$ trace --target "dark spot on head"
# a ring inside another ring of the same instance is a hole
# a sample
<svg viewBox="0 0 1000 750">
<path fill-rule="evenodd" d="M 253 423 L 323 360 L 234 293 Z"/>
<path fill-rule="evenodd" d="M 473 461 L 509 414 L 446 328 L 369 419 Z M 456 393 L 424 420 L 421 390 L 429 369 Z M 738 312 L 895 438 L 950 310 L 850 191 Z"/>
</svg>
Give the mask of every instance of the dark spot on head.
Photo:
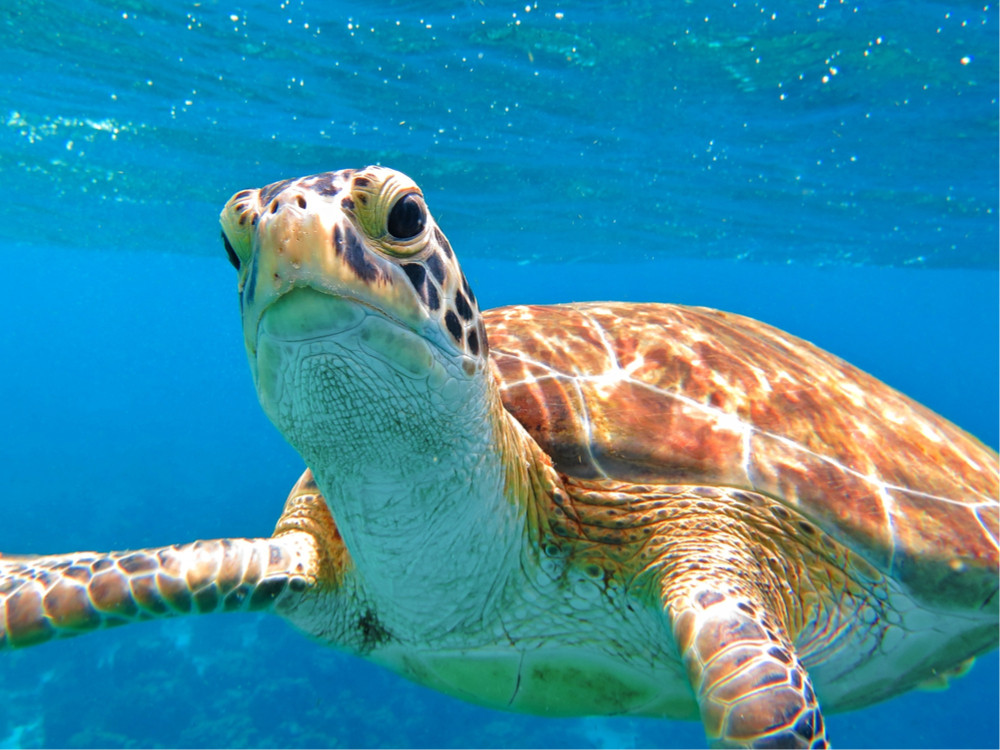
<svg viewBox="0 0 1000 750">
<path fill-rule="evenodd" d="M 739 609 L 752 616 L 756 615 L 754 608 L 750 605 L 744 602 L 740 602 L 736 605 Z"/>
<path fill-rule="evenodd" d="M 367 196 L 364 194 L 359 194 L 357 197 L 358 202 L 363 206 L 366 206 L 368 201 Z"/>
<path fill-rule="evenodd" d="M 426 273 L 424 267 L 418 263 L 403 263 L 402 267 L 414 288 L 424 297 L 423 289 L 425 285 Z"/>
<path fill-rule="evenodd" d="M 311 188 L 323 196 L 332 196 L 340 192 L 340 187 L 337 181 L 338 173 L 327 172 L 317 176 L 317 178 Z"/>
<path fill-rule="evenodd" d="M 224 232 L 223 231 L 222 237 L 228 258 L 231 263 L 236 270 L 240 270 L 240 261 L 236 253 Z"/>
<path fill-rule="evenodd" d="M 435 311 L 440 307 L 440 301 L 438 289 L 432 282 L 428 281 L 426 285 L 426 300 L 430 310 Z"/>
<path fill-rule="evenodd" d="M 445 323 L 449 332 L 458 344 L 463 344 L 462 327 L 453 311 L 448 310 L 445 315 Z"/>
<path fill-rule="evenodd" d="M 270 210 L 273 215 L 278 209 L 278 200 L 276 199 L 271 203 Z"/>
<path fill-rule="evenodd" d="M 803 532 L 808 535 L 811 535 L 815 533 L 815 528 L 810 524 L 808 522 L 800 521 L 798 525 Z"/>
<path fill-rule="evenodd" d="M 478 356 L 479 352 L 479 341 L 475 329 L 468 332 L 466 339 L 468 349 L 474 356 Z"/>
<path fill-rule="evenodd" d="M 251 221 L 251 225 L 255 226 L 257 223 L 259 216 L 255 211 L 252 215 Z"/>
<path fill-rule="evenodd" d="M 370 181 L 367 177 L 359 176 L 354 179 L 354 185 L 360 187 L 367 187 L 370 183 Z"/>
<path fill-rule="evenodd" d="M 345 226 L 343 232 L 338 224 L 334 229 L 333 242 L 335 250 L 345 261 L 360 279 L 367 282 L 371 282 L 378 277 L 378 267 L 372 263 L 359 237 L 353 227 Z"/>
<path fill-rule="evenodd" d="M 429 289 L 433 287 L 426 282 L 426 273 L 424 267 L 418 263 L 403 263 L 402 267 L 415 291 L 425 304 L 429 306 Z"/>
<path fill-rule="evenodd" d="M 241 203 L 238 203 L 234 205 L 234 210 L 238 212 L 243 212 L 245 209 L 245 204 Z"/>
<path fill-rule="evenodd" d="M 297 195 L 296 200 L 298 205 L 301 209 L 305 209 L 307 205 L 306 199 L 301 195 Z"/>
<path fill-rule="evenodd" d="M 266 186 L 259 191 L 259 198 L 261 205 L 265 205 L 282 192 L 291 184 L 295 181 L 291 179 L 288 179 Z"/>
<path fill-rule="evenodd" d="M 345 196 L 342 200 L 342 206 L 345 210 L 352 211 L 355 209 L 355 203 L 353 199 L 349 196 Z"/>
<path fill-rule="evenodd" d="M 451 259 L 454 255 L 452 247 L 447 239 L 439 229 L 435 226 L 434 233 L 435 239 L 447 257 Z"/>
<path fill-rule="evenodd" d="M 426 260 L 426 264 L 432 275 L 436 278 L 439 283 L 443 283 L 445 276 L 445 270 L 442 262 L 437 254 L 430 254 Z"/>
<path fill-rule="evenodd" d="M 473 315 L 472 311 L 464 295 L 460 291 L 456 293 L 455 303 L 457 312 L 463 320 L 468 321 L 472 319 Z"/>
<path fill-rule="evenodd" d="M 461 280 L 463 289 L 468 298 L 471 300 L 472 304 L 476 304 L 476 298 L 471 288 L 467 279 L 463 273 L 461 276 Z"/>
</svg>

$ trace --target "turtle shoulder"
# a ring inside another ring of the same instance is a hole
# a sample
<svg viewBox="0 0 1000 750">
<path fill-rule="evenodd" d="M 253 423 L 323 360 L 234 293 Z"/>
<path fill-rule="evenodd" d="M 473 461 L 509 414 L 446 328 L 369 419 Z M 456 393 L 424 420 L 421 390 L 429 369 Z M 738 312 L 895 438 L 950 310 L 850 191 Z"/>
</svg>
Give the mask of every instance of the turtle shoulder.
<svg viewBox="0 0 1000 750">
<path fill-rule="evenodd" d="M 964 431 L 875 378 L 807 342 L 750 318 L 704 308 L 662 304 L 589 303 L 551 306 L 513 306 L 484 313 L 494 371 L 499 380 L 504 405 L 551 457 L 558 471 L 572 479 L 719 485 L 753 490 L 778 499 L 920 595 L 949 604 L 976 606 L 997 594 L 998 483 L 997 454 Z"/>
</svg>

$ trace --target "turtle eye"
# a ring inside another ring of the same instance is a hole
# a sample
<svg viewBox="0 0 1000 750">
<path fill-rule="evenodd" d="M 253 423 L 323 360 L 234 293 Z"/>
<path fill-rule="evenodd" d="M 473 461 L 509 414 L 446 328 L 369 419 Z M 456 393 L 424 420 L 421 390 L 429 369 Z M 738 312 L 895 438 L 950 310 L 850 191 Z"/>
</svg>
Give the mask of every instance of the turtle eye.
<svg viewBox="0 0 1000 750">
<path fill-rule="evenodd" d="M 230 262 L 237 271 L 239 271 L 241 266 L 240 261 L 228 238 L 224 232 L 222 232 L 222 237 L 225 249 Z"/>
<path fill-rule="evenodd" d="M 426 211 L 422 200 L 419 195 L 412 193 L 404 195 L 396 201 L 389 213 L 386 228 L 392 238 L 398 240 L 408 240 L 414 238 L 423 231 L 426 221 Z"/>
</svg>

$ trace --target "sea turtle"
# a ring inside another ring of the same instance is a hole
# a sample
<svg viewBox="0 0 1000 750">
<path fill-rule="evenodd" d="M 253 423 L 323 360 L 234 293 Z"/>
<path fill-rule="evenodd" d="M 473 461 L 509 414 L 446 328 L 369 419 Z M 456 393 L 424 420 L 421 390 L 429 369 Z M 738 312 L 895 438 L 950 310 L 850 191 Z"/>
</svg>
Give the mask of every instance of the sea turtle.
<svg viewBox="0 0 1000 750">
<path fill-rule="evenodd" d="M 221 214 L 225 250 L 239 274 L 239 301 L 250 368 L 263 409 L 309 467 L 291 491 L 272 538 L 214 540 L 140 551 L 0 558 L 0 648 L 26 646 L 111 625 L 179 614 L 271 609 L 316 638 L 370 659 L 418 682 L 488 707 L 550 715 L 623 714 L 701 719 L 711 743 L 740 746 L 825 746 L 822 712 L 855 708 L 955 674 L 998 642 L 998 470 L 996 453 L 942 418 L 828 353 L 765 324 L 716 310 L 660 304 L 599 303 L 508 307 L 483 312 L 415 182 L 397 171 L 370 167 L 316 175 L 235 193 Z"/>
</svg>

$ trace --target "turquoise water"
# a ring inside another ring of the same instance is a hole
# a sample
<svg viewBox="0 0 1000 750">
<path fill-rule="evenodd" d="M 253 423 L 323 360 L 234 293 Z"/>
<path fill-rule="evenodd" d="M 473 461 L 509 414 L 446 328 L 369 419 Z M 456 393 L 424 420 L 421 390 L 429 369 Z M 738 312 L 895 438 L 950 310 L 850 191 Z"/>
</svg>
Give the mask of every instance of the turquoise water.
<svg viewBox="0 0 1000 750">
<path fill-rule="evenodd" d="M 832 350 L 998 446 L 997 13 L 993 6 L 904 3 L 665 3 L 272 3 L 28 2 L 0 9 L 0 162 L 6 194 L 0 209 L 4 270 L 0 550 L 12 553 L 141 547 L 202 538 L 268 534 L 301 464 L 261 414 L 250 383 L 240 337 L 233 273 L 219 245 L 216 216 L 230 193 L 285 177 L 376 162 L 405 170 L 423 186 L 483 305 L 609 298 L 705 304 L 758 317 Z M 307 640 L 274 617 L 230 616 L 147 624 L 4 655 L 0 662 L 0 746 L 700 746 L 698 724 L 624 719 L 551 720 L 502 714 L 460 704 Z M 993 652 L 945 693 L 915 692 L 862 711 L 828 717 L 831 737 L 839 746 L 970 747 L 998 745 L 998 660 Z"/>
</svg>

